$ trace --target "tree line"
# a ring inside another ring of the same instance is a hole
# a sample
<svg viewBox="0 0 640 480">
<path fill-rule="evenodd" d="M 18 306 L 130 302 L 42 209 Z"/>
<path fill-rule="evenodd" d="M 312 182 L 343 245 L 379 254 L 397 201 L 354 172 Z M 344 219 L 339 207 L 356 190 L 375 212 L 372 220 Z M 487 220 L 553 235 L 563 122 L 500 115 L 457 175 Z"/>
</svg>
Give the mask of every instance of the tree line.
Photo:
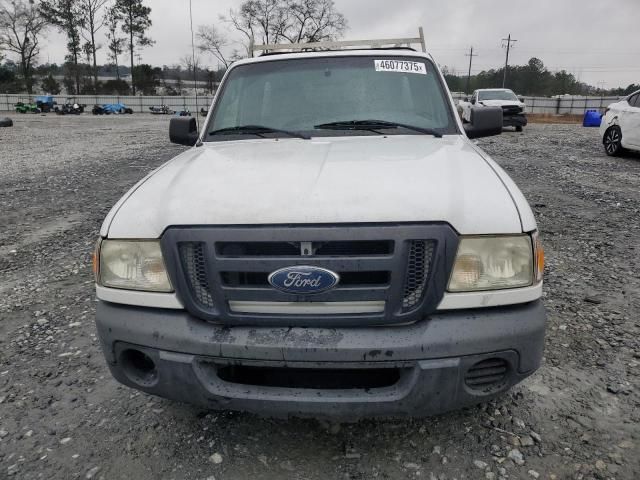
<svg viewBox="0 0 640 480">
<path fill-rule="evenodd" d="M 334 0 L 244 0 L 238 7 L 219 17 L 217 22 L 198 26 L 196 35 L 198 55 L 185 54 L 174 67 L 155 67 L 141 62 L 143 49 L 156 43 L 147 33 L 152 25 L 150 0 L 0 0 L 0 92 L 17 93 L 25 90 L 31 95 L 39 78 L 40 90 L 57 95 L 62 89 L 56 78 L 62 77 L 64 88 L 69 94 L 134 94 L 154 95 L 158 87 L 164 87 L 164 94 L 182 94 L 183 81 L 197 79 L 198 83 L 204 82 L 211 91 L 226 69 L 236 60 L 252 55 L 251 46 L 255 44 L 303 43 L 333 40 L 342 36 L 348 27 L 346 17 L 335 9 Z M 589 95 L 624 95 L 640 88 L 636 85 L 610 90 L 601 90 L 577 80 L 574 75 L 566 71 L 550 72 L 539 58 L 533 58 L 525 65 L 508 67 L 506 85 L 520 95 L 550 96 L 560 94 Z M 67 54 L 63 65 L 39 65 L 38 60 L 43 48 L 43 40 L 49 29 L 56 29 L 66 37 Z M 504 72 L 502 68 L 484 71 L 470 78 L 470 90 L 501 86 Z M 450 90 L 460 92 L 466 89 L 468 77 L 452 75 L 447 67 L 442 67 Z M 242 41 L 233 41 L 228 30 L 237 31 Z M 99 51 L 106 51 L 106 62 L 98 63 Z M 213 61 L 217 68 L 206 68 L 204 64 Z M 105 76 L 113 78 L 103 82 L 98 79 Z M 121 62 L 126 54 L 127 62 Z"/>
<path fill-rule="evenodd" d="M 577 95 L 583 95 L 624 96 L 640 89 L 640 85 L 632 84 L 625 88 L 605 89 L 597 88 L 580 81 L 572 74 L 566 71 L 551 72 L 545 66 L 542 60 L 534 57 L 525 65 L 519 66 L 509 66 L 507 73 L 507 86 L 519 95 L 530 96 Z M 501 87 L 505 71 L 504 68 L 483 71 L 469 79 L 469 94 L 477 89 Z M 456 92 L 466 92 L 468 76 L 458 76 L 451 74 L 447 67 L 443 67 L 443 73 L 450 89 Z"/>
<path fill-rule="evenodd" d="M 95 94 L 98 89 L 98 66 L 97 53 L 102 46 L 99 42 L 97 34 L 102 30 L 106 30 L 108 57 L 117 65 L 119 57 L 127 50 L 130 54 L 130 67 L 135 79 L 135 52 L 153 43 L 146 33 L 151 25 L 150 15 L 151 9 L 144 4 L 142 0 L 4 0 L 0 4 L 0 55 L 12 54 L 17 58 L 18 70 L 22 87 L 29 93 L 33 93 L 35 68 L 42 48 L 42 41 L 48 28 L 55 28 L 66 37 L 65 87 L 73 93 L 87 92 Z M 53 78 L 50 74 L 47 82 L 54 87 Z M 134 80 L 131 86 L 135 94 L 136 84 Z M 86 73 L 90 74 L 91 80 L 86 82 Z"/>
<path fill-rule="evenodd" d="M 49 93 L 62 90 L 54 76 L 59 74 L 58 66 L 50 66 L 46 75 L 41 78 L 42 69 L 38 67 L 38 59 L 43 49 L 43 39 L 49 29 L 55 29 L 65 35 L 67 51 L 63 67 L 64 87 L 69 94 L 126 93 L 153 94 L 157 86 L 164 86 L 170 93 L 175 87 L 167 82 L 167 67 L 161 69 L 141 62 L 142 50 L 154 44 L 148 33 L 152 24 L 150 0 L 0 0 L 0 91 L 26 91 L 32 95 L 39 75 L 41 88 Z M 323 41 L 338 38 L 347 29 L 347 20 L 336 10 L 333 0 L 245 0 L 235 9 L 220 17 L 220 21 L 241 33 L 245 41 L 238 48 L 216 24 L 200 25 L 197 32 L 198 56 L 185 55 L 180 61 L 192 77 L 204 77 L 210 84 L 234 61 L 250 54 L 250 44 L 259 41 L 267 43 Z M 104 68 L 98 64 L 98 52 L 106 46 L 107 65 L 114 67 L 115 79 L 102 83 L 98 79 Z M 121 57 L 126 54 L 128 58 L 128 72 L 131 77 L 130 85 L 121 76 Z M 203 69 L 201 55 L 208 56 L 218 63 L 218 69 Z M 14 57 L 1 64 L 7 54 Z M 183 78 L 179 73 L 176 77 L 179 85 Z"/>
</svg>

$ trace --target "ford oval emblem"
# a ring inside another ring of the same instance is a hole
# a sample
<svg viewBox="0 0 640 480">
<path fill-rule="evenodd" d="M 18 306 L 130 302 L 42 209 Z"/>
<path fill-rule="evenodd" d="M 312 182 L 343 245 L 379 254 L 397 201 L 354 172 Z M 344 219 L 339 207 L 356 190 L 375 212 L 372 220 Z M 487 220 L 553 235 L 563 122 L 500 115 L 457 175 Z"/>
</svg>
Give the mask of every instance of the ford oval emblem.
<svg viewBox="0 0 640 480">
<path fill-rule="evenodd" d="M 269 283 L 276 289 L 286 293 L 301 295 L 311 295 L 325 292 L 333 288 L 339 283 L 340 279 L 339 275 L 329 270 L 322 268 L 310 266 L 296 266 L 281 269 L 271 273 L 268 279 Z"/>
</svg>

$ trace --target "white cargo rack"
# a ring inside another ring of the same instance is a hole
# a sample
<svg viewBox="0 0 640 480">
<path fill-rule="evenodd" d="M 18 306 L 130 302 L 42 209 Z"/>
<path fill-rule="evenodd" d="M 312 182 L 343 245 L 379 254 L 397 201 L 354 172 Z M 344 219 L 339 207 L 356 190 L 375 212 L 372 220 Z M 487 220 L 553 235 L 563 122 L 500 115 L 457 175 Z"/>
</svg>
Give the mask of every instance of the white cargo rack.
<svg viewBox="0 0 640 480">
<path fill-rule="evenodd" d="M 301 43 L 293 43 L 254 45 L 252 42 L 251 49 L 252 54 L 259 51 L 267 52 L 282 51 L 289 51 L 294 52 L 298 51 L 321 50 L 339 50 L 357 47 L 372 48 L 378 48 L 409 47 L 416 44 L 420 45 L 423 52 L 426 52 L 426 46 L 423 28 L 419 27 L 419 36 L 414 38 L 400 38 L 384 39 L 362 40 L 336 41 Z"/>
</svg>

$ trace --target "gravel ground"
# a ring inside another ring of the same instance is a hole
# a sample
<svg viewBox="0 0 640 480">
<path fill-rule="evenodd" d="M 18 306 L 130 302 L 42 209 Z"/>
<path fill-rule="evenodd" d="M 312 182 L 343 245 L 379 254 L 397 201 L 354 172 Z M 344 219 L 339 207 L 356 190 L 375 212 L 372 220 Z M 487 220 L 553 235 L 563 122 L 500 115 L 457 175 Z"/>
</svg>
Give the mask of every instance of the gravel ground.
<svg viewBox="0 0 640 480">
<path fill-rule="evenodd" d="M 101 221 L 112 204 L 143 175 L 182 150 L 167 143 L 168 119 L 160 117 L 92 117 L 18 116 L 14 128 L 0 129 L 0 454 L 0 478 L 94 479 L 384 479 L 407 478 L 444 479 L 631 479 L 640 478 L 639 318 L 640 296 L 640 156 L 615 159 L 605 157 L 596 131 L 573 126 L 533 125 L 522 134 L 509 133 L 479 142 L 511 173 L 535 209 L 547 251 L 546 293 L 549 327 L 544 364 L 538 373 L 503 397 L 484 405 L 430 419 L 410 421 L 369 421 L 340 425 L 300 419 L 272 420 L 246 414 L 208 412 L 145 395 L 118 385 L 109 375 L 95 335 L 93 287 L 89 259 Z"/>
</svg>

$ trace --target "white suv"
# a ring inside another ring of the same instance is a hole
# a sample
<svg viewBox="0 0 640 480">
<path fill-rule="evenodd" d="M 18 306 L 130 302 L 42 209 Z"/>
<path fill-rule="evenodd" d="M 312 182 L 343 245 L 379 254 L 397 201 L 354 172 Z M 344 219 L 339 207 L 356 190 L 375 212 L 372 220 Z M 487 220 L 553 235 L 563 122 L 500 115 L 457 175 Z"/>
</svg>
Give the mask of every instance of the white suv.
<svg viewBox="0 0 640 480">
<path fill-rule="evenodd" d="M 625 149 L 629 150 L 640 151 L 640 91 L 638 91 L 619 102 L 609 105 L 602 120 L 600 130 L 603 140 L 603 144 L 607 155 L 612 156 L 620 155 Z"/>
<path fill-rule="evenodd" d="M 192 147 L 142 180 L 115 205 L 103 224 L 97 250 L 97 328 L 107 362 L 116 380 L 145 392 L 216 409 L 246 410 L 271 415 L 306 415 L 335 417 L 429 415 L 483 401 L 521 381 L 540 367 L 547 315 L 541 302 L 543 255 L 532 210 L 514 182 L 470 139 L 502 132 L 502 108 L 475 108 L 463 127 L 442 75 L 431 55 L 401 48 L 353 50 L 272 54 L 237 62 L 227 71 L 200 133 L 195 118 L 172 118 L 170 132 L 171 141 Z"/>
</svg>

